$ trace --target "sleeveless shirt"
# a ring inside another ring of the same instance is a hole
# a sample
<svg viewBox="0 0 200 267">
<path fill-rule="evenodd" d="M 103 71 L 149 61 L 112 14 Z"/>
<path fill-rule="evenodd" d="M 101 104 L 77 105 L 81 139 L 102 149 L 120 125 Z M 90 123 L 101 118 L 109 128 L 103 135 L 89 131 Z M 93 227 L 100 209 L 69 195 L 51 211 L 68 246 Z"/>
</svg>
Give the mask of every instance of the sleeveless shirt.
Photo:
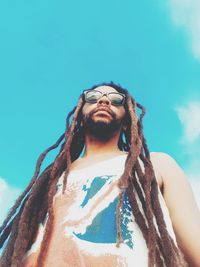
<svg viewBox="0 0 200 267">
<path fill-rule="evenodd" d="M 118 202 L 119 190 L 117 186 L 117 182 L 124 170 L 126 155 L 121 155 L 110 159 L 96 163 L 91 166 L 78 170 L 71 171 L 68 176 L 67 181 L 66 193 L 72 201 L 67 206 L 65 215 L 61 224 L 65 225 L 64 235 L 74 241 L 85 264 L 81 263 L 80 266 L 86 266 L 95 267 L 99 266 L 112 267 L 131 267 L 133 266 L 148 267 L 148 251 L 147 246 L 141 231 L 136 222 L 132 212 L 127 193 L 125 193 L 120 211 L 121 216 L 120 221 L 122 242 L 118 248 L 116 245 L 117 232 L 116 221 L 116 207 Z M 176 243 L 175 237 L 172 226 L 167 207 L 159 189 L 159 198 L 163 212 L 168 231 Z M 40 246 L 43 237 L 45 226 L 41 224 L 39 230 L 39 234 L 36 241 L 26 255 L 27 256 L 36 251 Z M 57 183 L 57 191 L 55 198 L 61 194 L 64 174 L 64 172 Z"/>
</svg>

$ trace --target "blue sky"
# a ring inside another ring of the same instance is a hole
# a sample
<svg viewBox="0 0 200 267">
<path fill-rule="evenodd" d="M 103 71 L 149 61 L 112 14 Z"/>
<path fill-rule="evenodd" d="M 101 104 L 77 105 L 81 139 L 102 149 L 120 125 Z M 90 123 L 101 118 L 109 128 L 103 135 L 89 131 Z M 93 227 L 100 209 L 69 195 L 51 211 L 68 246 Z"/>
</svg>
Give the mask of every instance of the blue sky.
<svg viewBox="0 0 200 267">
<path fill-rule="evenodd" d="M 185 171 L 193 187 L 196 196 L 200 195 L 200 174 L 199 170 L 200 158 L 200 30 L 199 12 L 200 8 L 199 0 L 187 1 L 170 0 L 160 1 L 105 0 L 97 1 L 92 0 L 78 1 L 24 1 L 20 0 L 16 2 L 11 0 L 0 2 L 0 32 L 1 36 L 0 49 L 0 119 L 1 123 L 0 154 L 0 202 L 1 210 L 0 221 L 4 217 L 8 209 L 21 191 L 28 183 L 33 174 L 36 161 L 41 152 L 55 142 L 58 137 L 64 132 L 66 115 L 74 106 L 81 91 L 97 83 L 111 80 L 128 89 L 136 100 L 145 106 L 147 111 L 144 121 L 144 131 L 150 151 L 161 151 L 170 154 Z M 50 154 L 44 164 L 49 164 L 56 152 Z"/>
</svg>

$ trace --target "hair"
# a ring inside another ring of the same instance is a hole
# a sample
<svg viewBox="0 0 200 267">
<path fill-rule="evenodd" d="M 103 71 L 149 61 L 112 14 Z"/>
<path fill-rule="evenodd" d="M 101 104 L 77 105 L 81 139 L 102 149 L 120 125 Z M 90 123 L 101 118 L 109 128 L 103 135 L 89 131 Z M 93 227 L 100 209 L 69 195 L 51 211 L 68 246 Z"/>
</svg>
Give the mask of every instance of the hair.
<svg viewBox="0 0 200 267">
<path fill-rule="evenodd" d="M 1 267 L 17 267 L 21 266 L 21 260 L 36 239 L 37 231 L 40 223 L 44 222 L 46 215 L 48 214 L 45 230 L 36 266 L 42 267 L 48 250 L 48 244 L 51 238 L 54 219 L 53 208 L 53 198 L 56 192 L 57 184 L 59 178 L 64 172 L 63 189 L 64 193 L 66 186 L 71 163 L 79 157 L 85 146 L 85 136 L 83 127 L 81 123 L 82 117 L 82 108 L 85 102 L 81 93 L 77 106 L 68 114 L 66 121 L 66 129 L 56 143 L 44 151 L 38 159 L 34 175 L 26 189 L 19 197 L 7 216 L 0 229 L 0 248 L 4 247 L 0 264 Z M 140 229 L 148 247 L 148 266 L 152 267 L 155 266 L 159 267 L 166 266 L 168 267 L 177 266 L 181 267 L 188 266 L 180 250 L 168 232 L 159 200 L 159 190 L 152 164 L 149 151 L 143 133 L 142 121 L 145 114 L 145 108 L 131 97 L 126 89 L 112 82 L 95 85 L 87 90 L 91 90 L 103 85 L 109 86 L 126 95 L 125 106 L 126 113 L 125 122 L 127 127 L 121 130 L 118 144 L 119 150 L 127 152 L 123 175 L 119 179 L 118 185 L 120 190 L 116 214 L 116 224 L 117 228 L 116 245 L 119 246 L 122 241 L 120 221 L 120 210 L 122 205 L 125 192 L 127 192 L 133 215 Z M 53 163 L 51 164 L 40 174 L 40 168 L 43 161 L 48 152 L 60 146 L 60 150 Z M 141 110 L 139 118 L 136 113 L 136 107 Z M 144 170 L 142 170 L 139 161 L 143 161 Z"/>
</svg>

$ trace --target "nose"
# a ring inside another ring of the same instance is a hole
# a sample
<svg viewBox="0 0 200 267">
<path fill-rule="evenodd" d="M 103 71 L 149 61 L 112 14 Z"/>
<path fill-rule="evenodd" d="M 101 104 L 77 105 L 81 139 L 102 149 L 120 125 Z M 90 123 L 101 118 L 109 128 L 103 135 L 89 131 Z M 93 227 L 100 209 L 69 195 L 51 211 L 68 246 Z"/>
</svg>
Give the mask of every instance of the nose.
<svg viewBox="0 0 200 267">
<path fill-rule="evenodd" d="M 110 107 L 111 103 L 110 99 L 105 95 L 104 95 L 99 99 L 98 99 L 97 103 L 98 107 L 100 105 L 106 105 L 106 106 Z"/>
</svg>

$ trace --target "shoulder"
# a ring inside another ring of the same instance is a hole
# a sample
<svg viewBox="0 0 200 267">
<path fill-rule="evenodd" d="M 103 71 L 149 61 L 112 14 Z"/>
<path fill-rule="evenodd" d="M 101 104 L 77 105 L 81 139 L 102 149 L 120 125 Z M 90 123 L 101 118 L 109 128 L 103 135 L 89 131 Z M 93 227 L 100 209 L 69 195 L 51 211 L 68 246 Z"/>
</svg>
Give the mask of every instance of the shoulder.
<svg viewBox="0 0 200 267">
<path fill-rule="evenodd" d="M 158 180 L 160 187 L 160 188 L 164 189 L 168 184 L 173 185 L 171 184 L 176 184 L 179 182 L 183 183 L 183 182 L 187 183 L 187 178 L 183 171 L 179 165 L 173 157 L 166 153 L 162 152 L 151 152 L 150 155 L 151 160 L 155 173 L 157 173 Z"/>
<path fill-rule="evenodd" d="M 163 163 L 167 161 L 167 158 L 169 155 L 165 153 L 161 152 L 150 152 L 150 156 L 151 162 L 153 166 L 154 172 L 158 183 L 161 190 L 162 191 L 163 191 L 163 187 L 164 183 L 163 179 L 162 170 L 162 168 L 163 170 L 162 165 L 167 163 Z"/>
<path fill-rule="evenodd" d="M 150 156 L 153 166 L 154 167 L 158 170 L 161 175 L 163 175 L 167 170 L 167 173 L 172 172 L 179 169 L 180 172 L 181 168 L 180 167 L 174 158 L 168 154 L 163 152 L 152 152 L 151 151 Z"/>
<path fill-rule="evenodd" d="M 178 201 L 180 205 L 186 202 L 185 206 L 189 203 L 194 203 L 194 198 L 191 186 L 189 180 L 187 176 L 183 170 L 173 157 L 165 153 L 161 152 L 157 152 L 152 154 L 151 159 L 152 157 L 152 163 L 155 167 L 156 165 L 157 170 L 160 174 L 162 182 L 162 191 L 164 198 L 168 205 L 168 208 L 173 206 L 174 207 L 176 202 L 177 206 L 178 205 Z"/>
<path fill-rule="evenodd" d="M 150 154 L 151 160 L 162 161 L 172 161 L 170 160 L 174 161 L 174 159 L 168 154 L 164 152 L 150 152 Z"/>
<path fill-rule="evenodd" d="M 162 178 L 163 183 L 174 182 L 174 183 L 178 181 L 185 181 L 188 179 L 187 178 L 184 172 L 180 166 L 174 158 L 168 154 L 163 152 L 151 152 L 150 155 L 153 166 L 154 167 L 155 167 L 160 174 Z"/>
</svg>

